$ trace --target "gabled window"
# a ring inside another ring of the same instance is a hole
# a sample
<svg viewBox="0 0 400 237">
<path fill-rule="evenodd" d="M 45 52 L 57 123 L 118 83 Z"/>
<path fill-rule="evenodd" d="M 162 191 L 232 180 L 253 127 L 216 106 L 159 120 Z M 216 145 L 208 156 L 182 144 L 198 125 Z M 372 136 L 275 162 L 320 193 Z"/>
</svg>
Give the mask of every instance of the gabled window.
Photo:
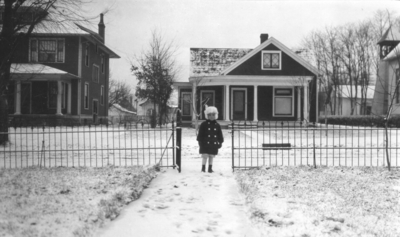
<svg viewBox="0 0 400 237">
<path fill-rule="evenodd" d="M 101 86 L 101 91 L 100 104 L 103 105 L 104 105 L 104 86 Z"/>
<path fill-rule="evenodd" d="M 281 70 L 281 51 L 262 51 L 262 70 Z"/>
<path fill-rule="evenodd" d="M 89 84 L 87 83 L 85 83 L 84 88 L 84 109 L 89 109 Z"/>
<path fill-rule="evenodd" d="M 65 43 L 64 39 L 31 39 L 30 42 L 30 61 L 33 62 L 59 63 L 63 63 L 65 59 Z"/>
<path fill-rule="evenodd" d="M 86 44 L 85 51 L 85 65 L 89 67 L 89 44 Z"/>
<path fill-rule="evenodd" d="M 294 95 L 293 88 L 274 88 L 274 116 L 285 117 L 289 117 L 294 116 Z"/>
<path fill-rule="evenodd" d="M 93 82 L 97 82 L 98 84 L 99 80 L 99 68 L 98 66 L 94 64 L 92 68 L 92 80 Z"/>
</svg>

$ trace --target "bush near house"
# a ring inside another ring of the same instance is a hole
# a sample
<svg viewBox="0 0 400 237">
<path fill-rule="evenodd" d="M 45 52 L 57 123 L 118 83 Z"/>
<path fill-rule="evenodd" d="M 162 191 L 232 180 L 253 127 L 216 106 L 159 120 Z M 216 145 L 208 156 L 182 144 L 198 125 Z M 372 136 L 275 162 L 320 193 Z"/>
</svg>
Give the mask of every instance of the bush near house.
<svg viewBox="0 0 400 237">
<path fill-rule="evenodd" d="M 365 126 L 384 127 L 384 125 L 385 121 L 383 117 L 379 116 L 369 116 L 355 115 L 351 116 L 332 116 L 320 117 L 318 122 L 324 124 L 326 119 L 327 124 L 343 125 L 358 126 Z M 400 126 L 400 116 L 392 116 L 389 120 L 388 126 L 391 127 L 395 127 L 399 128 Z"/>
</svg>

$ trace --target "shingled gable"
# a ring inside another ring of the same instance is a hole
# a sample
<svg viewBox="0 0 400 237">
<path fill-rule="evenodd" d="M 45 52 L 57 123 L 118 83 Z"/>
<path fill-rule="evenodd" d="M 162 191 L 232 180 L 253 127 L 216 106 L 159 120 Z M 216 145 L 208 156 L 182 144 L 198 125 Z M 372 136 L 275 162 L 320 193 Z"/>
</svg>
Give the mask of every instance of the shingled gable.
<svg viewBox="0 0 400 237">
<path fill-rule="evenodd" d="M 269 45 L 272 44 L 274 45 L 296 61 L 310 71 L 316 75 L 318 75 L 319 74 L 317 69 L 298 55 L 296 54 L 291 50 L 283 44 L 271 36 L 270 38 L 251 51 L 234 63 L 228 67 L 221 71 L 221 75 L 226 75 L 242 64 Z"/>
</svg>

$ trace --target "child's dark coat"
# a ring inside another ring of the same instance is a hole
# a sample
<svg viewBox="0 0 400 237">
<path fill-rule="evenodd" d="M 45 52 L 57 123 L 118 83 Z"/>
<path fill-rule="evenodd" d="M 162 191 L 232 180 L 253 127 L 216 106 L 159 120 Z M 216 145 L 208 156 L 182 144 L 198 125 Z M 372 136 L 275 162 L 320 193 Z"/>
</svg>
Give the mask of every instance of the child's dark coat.
<svg viewBox="0 0 400 237">
<path fill-rule="evenodd" d="M 199 143 L 200 148 L 199 153 L 202 154 L 206 154 L 217 155 L 218 153 L 218 149 L 221 147 L 224 140 L 221 128 L 219 122 L 218 124 L 216 120 L 205 120 L 200 126 L 198 136 L 197 135 L 197 140 Z"/>
</svg>

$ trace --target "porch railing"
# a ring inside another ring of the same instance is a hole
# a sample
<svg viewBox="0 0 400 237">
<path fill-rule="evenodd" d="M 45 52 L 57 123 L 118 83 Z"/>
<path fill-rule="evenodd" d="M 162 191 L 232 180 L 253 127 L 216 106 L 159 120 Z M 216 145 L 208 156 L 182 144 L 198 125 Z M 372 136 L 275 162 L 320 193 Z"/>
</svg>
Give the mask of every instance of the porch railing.
<svg viewBox="0 0 400 237">
<path fill-rule="evenodd" d="M 333 125 L 307 124 L 300 122 L 249 122 L 236 122 L 231 124 L 232 140 L 232 168 L 249 168 L 263 166 L 297 165 L 320 166 L 386 166 L 386 143 L 385 129 L 376 127 L 348 126 Z M 400 156 L 399 151 L 400 141 L 398 128 L 389 128 L 388 133 L 389 140 L 387 148 L 390 162 L 392 167 L 399 167 L 400 163 Z"/>
</svg>

